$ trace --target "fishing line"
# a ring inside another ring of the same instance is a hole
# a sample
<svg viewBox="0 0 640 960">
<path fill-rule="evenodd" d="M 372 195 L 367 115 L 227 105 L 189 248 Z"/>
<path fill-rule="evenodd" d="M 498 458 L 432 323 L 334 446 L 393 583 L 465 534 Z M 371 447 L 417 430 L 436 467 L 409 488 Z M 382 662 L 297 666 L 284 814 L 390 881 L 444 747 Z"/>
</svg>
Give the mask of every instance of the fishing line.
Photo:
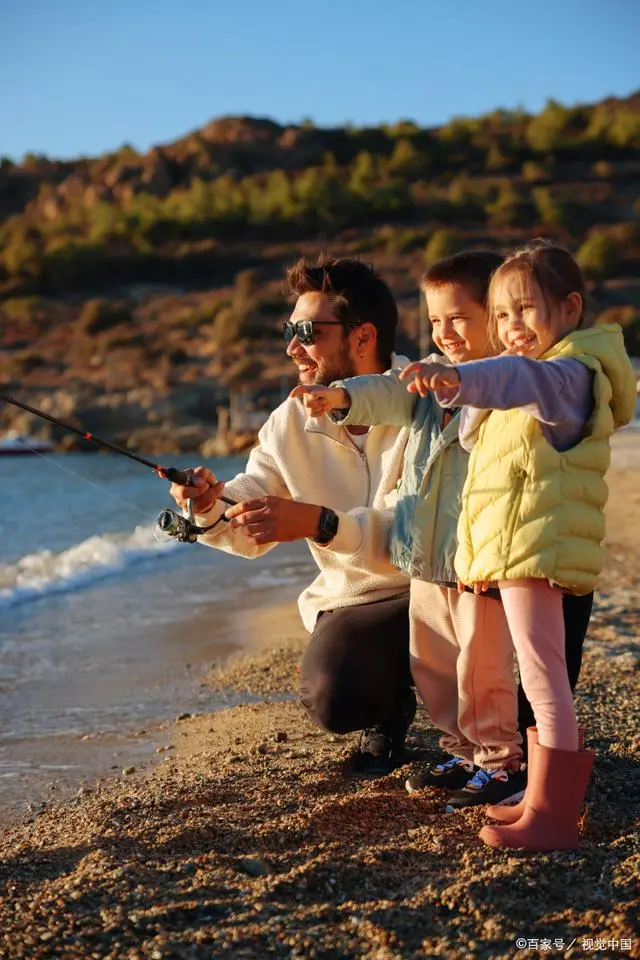
<svg viewBox="0 0 640 960">
<path fill-rule="evenodd" d="M 19 407 L 62 428 L 152 469 L 160 477 L 182 486 L 193 486 L 193 475 L 174 467 L 166 467 L 156 463 L 114 443 L 75 426 L 1 392 L 0 399 Z M 154 535 L 157 530 L 160 535 L 176 539 L 181 542 L 193 543 L 200 536 L 210 531 L 222 520 L 227 520 L 223 513 L 216 521 L 204 527 L 197 526 L 193 511 L 193 501 L 188 499 L 188 517 L 181 516 L 171 509 L 165 509 L 158 517 L 154 526 Z M 111 493 L 85 477 L 69 469 L 60 467 L 96 488 L 147 517 L 138 507 Z M 217 499 L 229 505 L 235 505 L 235 501 L 221 495 Z M 31 450 L 36 454 L 49 459 L 37 451 Z M 26 444 L 26 449 L 33 449 Z"/>
<path fill-rule="evenodd" d="M 58 469 L 82 480 L 113 499 L 129 507 L 144 517 L 145 520 L 149 520 L 152 515 L 144 512 L 137 506 L 125 500 L 94 481 L 75 471 L 58 463 L 45 454 L 33 448 L 27 443 L 21 439 L 18 441 L 21 443 L 34 454 L 44 459 Z"/>
</svg>

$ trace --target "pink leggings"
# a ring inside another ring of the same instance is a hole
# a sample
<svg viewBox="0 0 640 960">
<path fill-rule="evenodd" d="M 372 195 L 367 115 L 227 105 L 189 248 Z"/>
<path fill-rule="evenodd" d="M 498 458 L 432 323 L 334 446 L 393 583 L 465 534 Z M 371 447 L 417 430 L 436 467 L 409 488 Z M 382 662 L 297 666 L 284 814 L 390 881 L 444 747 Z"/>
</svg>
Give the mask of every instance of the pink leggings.
<svg viewBox="0 0 640 960">
<path fill-rule="evenodd" d="M 515 581 L 501 581 L 499 585 L 505 613 L 518 659 L 522 687 L 532 707 L 538 731 L 539 742 L 542 746 L 570 751 L 578 751 L 578 732 L 573 700 L 565 663 L 565 644 L 563 610 L 563 596 L 560 589 L 551 587 L 547 580 L 529 578 Z"/>
</svg>

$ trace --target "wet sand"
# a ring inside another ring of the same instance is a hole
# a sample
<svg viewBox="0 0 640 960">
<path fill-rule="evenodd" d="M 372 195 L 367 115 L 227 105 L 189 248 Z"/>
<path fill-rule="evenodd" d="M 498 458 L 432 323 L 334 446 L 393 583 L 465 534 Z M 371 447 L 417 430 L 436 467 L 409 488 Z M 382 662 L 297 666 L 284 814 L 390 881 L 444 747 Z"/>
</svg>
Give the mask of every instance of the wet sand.
<svg viewBox="0 0 640 960">
<path fill-rule="evenodd" d="M 257 629 L 253 614 L 264 611 L 268 621 L 274 594 L 287 600 L 287 609 L 295 608 L 296 587 L 289 585 L 276 588 L 245 590 L 241 612 L 217 600 L 186 621 L 155 627 L 135 638 L 139 667 L 124 672 L 107 669 L 79 679 L 71 672 L 50 682 L 45 677 L 4 693 L 0 731 L 0 825 L 9 823 L 53 800 L 70 798 L 93 782 L 134 766 L 139 770 L 157 760 L 156 753 L 164 753 L 176 717 L 185 713 L 196 714 L 220 710 L 252 697 L 204 684 L 205 675 L 236 652 L 260 649 L 262 631 Z M 20 727 L 16 732 L 13 715 L 16 699 L 20 697 Z M 267 634 L 272 635 L 275 625 L 268 626 Z"/>
<path fill-rule="evenodd" d="M 306 639 L 292 603 L 239 615 L 260 645 L 251 656 L 234 656 L 211 672 L 206 682 L 215 694 L 255 700 L 176 722 L 161 731 L 170 749 L 141 771 L 108 779 L 69 803 L 55 803 L 4 830 L 0 840 L 0 958 L 196 958 L 370 958 L 374 960 L 433 957 L 640 956 L 640 941 L 632 918 L 638 915 L 640 720 L 638 716 L 638 577 L 640 573 L 640 434 L 629 432 L 616 438 L 616 455 L 610 477 L 606 566 L 577 693 L 577 710 L 597 759 L 581 822 L 582 838 L 578 851 L 544 854 L 492 850 L 479 844 L 476 833 L 486 818 L 479 810 L 444 816 L 439 792 L 431 789 L 409 797 L 403 787 L 409 765 L 378 781 L 364 782 L 350 777 L 349 756 L 357 738 L 328 736 L 312 726 L 295 699 L 297 664 Z M 438 736 L 420 709 L 408 745 L 417 755 L 434 756 Z"/>
</svg>

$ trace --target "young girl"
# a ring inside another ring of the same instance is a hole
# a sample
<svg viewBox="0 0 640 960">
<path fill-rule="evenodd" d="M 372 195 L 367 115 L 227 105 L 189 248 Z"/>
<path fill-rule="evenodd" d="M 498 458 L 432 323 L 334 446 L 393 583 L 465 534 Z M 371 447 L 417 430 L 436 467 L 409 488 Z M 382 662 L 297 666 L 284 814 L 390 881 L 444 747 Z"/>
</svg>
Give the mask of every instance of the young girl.
<svg viewBox="0 0 640 960">
<path fill-rule="evenodd" d="M 523 688 L 532 705 L 537 728 L 529 731 L 530 766 L 526 796 L 514 813 L 495 816 L 513 822 L 483 827 L 479 835 L 486 844 L 535 850 L 573 849 L 578 844 L 578 819 L 594 760 L 594 752 L 579 749 L 578 730 L 565 663 L 562 593 L 584 594 L 592 590 L 603 563 L 604 507 L 608 495 L 604 477 L 610 461 L 610 435 L 632 418 L 635 404 L 635 378 L 618 325 L 585 326 L 585 286 L 578 266 L 566 249 L 540 240 L 516 252 L 493 275 L 489 295 L 490 323 L 508 355 L 456 365 L 413 363 L 401 373 L 411 392 L 435 391 L 442 405 L 464 405 L 459 438 L 472 451 L 462 499 L 455 567 L 460 581 L 480 593 L 493 583 L 499 587 L 518 660 Z"/>
</svg>

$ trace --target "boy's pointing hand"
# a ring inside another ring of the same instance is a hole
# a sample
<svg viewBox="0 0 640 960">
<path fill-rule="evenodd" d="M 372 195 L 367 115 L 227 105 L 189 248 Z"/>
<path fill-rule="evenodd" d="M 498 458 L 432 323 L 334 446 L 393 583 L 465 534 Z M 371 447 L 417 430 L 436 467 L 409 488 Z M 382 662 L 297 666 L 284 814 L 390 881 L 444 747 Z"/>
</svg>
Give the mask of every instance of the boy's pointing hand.
<svg viewBox="0 0 640 960">
<path fill-rule="evenodd" d="M 455 367 L 450 365 L 437 362 L 426 363 L 419 361 L 407 365 L 399 374 L 400 379 L 409 381 L 407 385 L 407 391 L 417 393 L 423 398 L 431 390 L 449 387 L 457 387 L 460 383 L 460 377 Z"/>
<path fill-rule="evenodd" d="M 301 397 L 308 415 L 315 418 L 320 417 L 324 414 L 336 409 L 347 410 L 351 407 L 351 400 L 347 391 L 341 388 L 336 388 L 319 385 L 306 385 L 300 384 L 293 388 L 290 394 L 291 398 Z"/>
</svg>

